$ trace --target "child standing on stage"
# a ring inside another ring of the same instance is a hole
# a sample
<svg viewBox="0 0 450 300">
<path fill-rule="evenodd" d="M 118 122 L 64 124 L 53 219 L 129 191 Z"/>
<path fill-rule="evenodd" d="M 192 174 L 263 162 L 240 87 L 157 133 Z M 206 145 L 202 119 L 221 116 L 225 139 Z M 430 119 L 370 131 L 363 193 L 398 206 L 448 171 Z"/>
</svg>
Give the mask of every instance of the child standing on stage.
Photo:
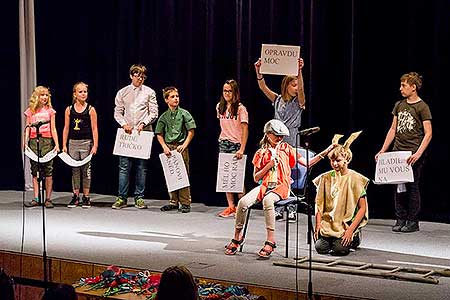
<svg viewBox="0 0 450 300">
<path fill-rule="evenodd" d="M 168 106 L 168 110 L 161 115 L 157 122 L 155 133 L 165 155 L 170 156 L 173 149 L 181 153 L 189 175 L 189 154 L 188 147 L 194 135 L 194 130 L 196 126 L 195 122 L 191 114 L 186 110 L 179 107 L 180 98 L 177 88 L 171 86 L 163 89 L 163 97 Z M 168 211 L 178 209 L 183 213 L 189 213 L 191 208 L 191 200 L 190 187 L 185 187 L 178 190 L 170 192 L 170 201 L 168 205 L 161 207 L 161 211 Z"/>
<path fill-rule="evenodd" d="M 29 106 L 25 112 L 27 128 L 25 130 L 24 145 L 28 145 L 33 152 L 40 157 L 42 157 L 52 150 L 59 152 L 59 145 L 55 122 L 55 117 L 56 111 L 52 108 L 51 101 L 51 95 L 49 89 L 43 86 L 38 86 L 34 89 L 30 99 Z M 34 198 L 25 206 L 32 207 L 40 205 L 43 199 L 39 198 L 38 170 L 41 177 L 45 177 L 45 189 L 46 193 L 44 205 L 48 208 L 54 208 L 51 198 L 53 182 L 52 171 L 53 173 L 53 160 L 43 163 L 39 166 L 37 162 L 31 160 L 31 168 Z M 39 136 L 36 135 L 39 129 Z M 38 149 L 38 140 L 39 142 L 39 152 Z"/>
<path fill-rule="evenodd" d="M 65 124 L 63 132 L 63 151 L 68 153 L 74 160 L 82 160 L 90 154 L 96 154 L 98 146 L 97 114 L 94 107 L 87 103 L 88 95 L 88 85 L 82 82 L 78 82 L 73 87 L 73 104 L 65 109 Z M 91 177 L 91 161 L 82 166 L 72 168 L 72 182 L 73 194 L 72 199 L 68 205 L 69 209 L 77 206 L 81 206 L 88 209 L 91 205 L 89 193 L 90 193 Z M 83 192 L 82 201 L 80 201 L 80 184 L 82 181 Z"/>
<path fill-rule="evenodd" d="M 261 64 L 261 58 L 254 64 L 258 85 L 260 89 L 269 100 L 271 101 L 274 108 L 274 118 L 280 120 L 289 128 L 290 135 L 283 140 L 293 147 L 301 147 L 296 140 L 298 129 L 301 125 L 301 115 L 305 108 L 305 100 L 304 85 L 302 73 L 302 69 L 304 65 L 303 58 L 298 58 L 298 72 L 297 76 L 284 76 L 281 85 L 281 92 L 278 94 L 271 90 L 266 84 L 264 77 L 260 72 Z M 291 222 L 296 220 L 296 207 L 294 203 L 288 207 L 289 211 L 288 218 Z M 282 208 L 281 206 L 276 209 L 276 219 L 283 219 Z"/>
<path fill-rule="evenodd" d="M 219 138 L 219 153 L 234 153 L 236 159 L 242 159 L 248 139 L 248 113 L 246 107 L 240 103 L 240 93 L 238 84 L 234 79 L 226 80 L 223 86 L 223 91 L 219 102 L 216 106 L 217 117 L 220 122 L 221 132 Z M 225 218 L 234 216 L 236 212 L 235 200 L 234 199 L 236 194 L 227 192 L 226 195 L 228 207 L 218 215 Z M 238 200 L 242 197 L 244 193 L 238 193 Z"/>
<path fill-rule="evenodd" d="M 287 143 L 282 141 L 284 137 L 290 134 L 288 128 L 279 120 L 272 119 L 264 125 L 264 136 L 260 143 L 261 147 L 255 154 L 253 158 L 254 171 L 253 176 L 256 183 L 261 182 L 261 184 L 253 189 L 240 199 L 237 209 L 235 224 L 234 237 L 226 247 L 225 252 L 226 255 L 235 255 L 239 246 L 243 241 L 241 232 L 245 221 L 247 209 L 258 201 L 262 201 L 264 213 L 266 230 L 266 240 L 263 246 L 258 253 L 259 257 L 265 259 L 269 258 L 276 247 L 275 236 L 275 220 L 274 203 L 280 200 L 288 198 L 290 189 L 291 171 L 297 160 L 302 165 L 306 166 L 306 159 L 298 154 L 294 148 Z M 322 159 L 330 151 L 334 148 L 333 144 L 309 160 L 309 166 L 312 166 Z"/>
</svg>

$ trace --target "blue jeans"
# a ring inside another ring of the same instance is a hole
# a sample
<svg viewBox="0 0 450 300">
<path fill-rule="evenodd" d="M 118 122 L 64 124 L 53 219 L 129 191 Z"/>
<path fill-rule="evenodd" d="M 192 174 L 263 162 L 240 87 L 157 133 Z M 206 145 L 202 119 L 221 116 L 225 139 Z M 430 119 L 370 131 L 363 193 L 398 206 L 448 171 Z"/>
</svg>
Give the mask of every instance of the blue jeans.
<svg viewBox="0 0 450 300">
<path fill-rule="evenodd" d="M 123 199 L 126 200 L 128 196 L 129 182 L 129 178 L 131 170 L 133 163 L 135 164 L 135 184 L 134 197 L 135 199 L 144 197 L 146 177 L 147 171 L 147 160 L 143 159 L 133 158 L 129 157 L 119 156 L 119 183 L 118 196 Z"/>
</svg>

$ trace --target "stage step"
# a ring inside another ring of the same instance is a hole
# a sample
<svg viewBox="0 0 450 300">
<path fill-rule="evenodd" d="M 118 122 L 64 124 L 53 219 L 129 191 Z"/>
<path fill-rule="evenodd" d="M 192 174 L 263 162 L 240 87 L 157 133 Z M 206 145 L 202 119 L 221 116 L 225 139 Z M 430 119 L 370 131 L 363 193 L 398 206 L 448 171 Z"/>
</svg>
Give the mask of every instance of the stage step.
<svg viewBox="0 0 450 300">
<path fill-rule="evenodd" d="M 37 282 L 38 284 L 28 285 L 31 283 L 23 284 L 16 284 L 16 290 L 17 300 L 41 300 L 44 290 L 42 257 L 38 255 L 24 254 L 0 250 L 0 266 L 12 277 L 16 278 L 18 282 Z M 109 266 L 90 262 L 76 261 L 52 257 L 47 258 L 48 281 L 55 283 L 61 283 L 74 284 L 78 282 L 80 278 L 92 277 L 96 276 L 105 270 Z M 196 276 L 198 280 L 217 283 L 224 285 L 238 285 L 245 286 L 251 294 L 262 296 L 261 299 L 274 300 L 298 300 L 307 299 L 307 295 L 306 291 L 301 291 L 297 292 L 290 290 L 284 290 L 271 287 L 244 284 L 237 282 L 230 282 L 222 281 L 211 278 L 204 278 Z M 104 290 L 89 290 L 85 287 L 77 288 L 78 300 L 122 299 L 123 300 L 144 300 L 145 297 L 136 295 L 131 293 L 107 297 L 103 297 Z M 314 294 L 314 300 L 353 300 L 356 298 L 319 294 Z M 138 272 L 142 270 L 118 266 L 126 272 Z"/>
</svg>

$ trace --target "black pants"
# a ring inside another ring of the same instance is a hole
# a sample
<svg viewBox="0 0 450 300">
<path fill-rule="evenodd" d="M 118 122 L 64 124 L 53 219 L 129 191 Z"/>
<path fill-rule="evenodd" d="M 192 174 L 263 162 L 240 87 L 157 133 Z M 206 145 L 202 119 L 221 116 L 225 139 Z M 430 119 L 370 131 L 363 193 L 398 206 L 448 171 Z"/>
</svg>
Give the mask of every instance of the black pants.
<svg viewBox="0 0 450 300">
<path fill-rule="evenodd" d="M 421 157 L 413 166 L 414 182 L 406 183 L 406 192 L 401 193 L 397 193 L 397 186 L 395 185 L 394 199 L 395 205 L 395 213 L 397 220 L 405 220 L 415 222 L 419 222 L 419 215 L 421 207 L 421 201 L 420 190 L 419 186 L 421 174 L 425 159 Z"/>
</svg>

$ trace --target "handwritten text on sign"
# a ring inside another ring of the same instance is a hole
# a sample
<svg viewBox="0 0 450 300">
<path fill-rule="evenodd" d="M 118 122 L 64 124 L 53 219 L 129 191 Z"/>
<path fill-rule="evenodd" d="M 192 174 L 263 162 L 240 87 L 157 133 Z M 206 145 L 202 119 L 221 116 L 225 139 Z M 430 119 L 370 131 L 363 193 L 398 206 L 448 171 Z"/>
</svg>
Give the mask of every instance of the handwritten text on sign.
<svg viewBox="0 0 450 300">
<path fill-rule="evenodd" d="M 300 56 L 300 46 L 273 45 L 275 44 L 262 44 L 261 55 L 261 64 L 260 73 L 265 74 L 285 75 L 298 76 L 298 59 Z"/>
<path fill-rule="evenodd" d="M 219 158 L 217 175 L 216 192 L 225 192 L 242 193 L 244 190 L 245 169 L 246 161 L 246 155 L 244 155 L 242 159 L 238 160 L 234 158 L 234 154 L 224 153 L 219 153 Z"/>
<path fill-rule="evenodd" d="M 396 151 L 392 152 L 388 152 L 380 154 L 377 161 L 376 167 L 375 178 L 374 183 L 379 184 L 396 184 L 414 181 L 413 175 L 413 171 L 411 165 L 408 165 L 406 161 L 409 156 L 411 156 L 411 151 Z"/>
<path fill-rule="evenodd" d="M 187 172 L 186 167 L 181 154 L 175 150 L 171 152 L 171 156 L 167 156 L 163 153 L 159 154 L 160 160 L 162 165 L 167 186 L 169 192 L 175 191 L 180 189 L 186 187 L 190 186 Z"/>
<path fill-rule="evenodd" d="M 155 133 L 146 131 L 142 131 L 138 134 L 137 130 L 133 130 L 131 134 L 127 134 L 122 128 L 118 128 L 116 136 L 113 154 L 122 156 L 146 159 L 150 158 L 152 142 Z"/>
</svg>

